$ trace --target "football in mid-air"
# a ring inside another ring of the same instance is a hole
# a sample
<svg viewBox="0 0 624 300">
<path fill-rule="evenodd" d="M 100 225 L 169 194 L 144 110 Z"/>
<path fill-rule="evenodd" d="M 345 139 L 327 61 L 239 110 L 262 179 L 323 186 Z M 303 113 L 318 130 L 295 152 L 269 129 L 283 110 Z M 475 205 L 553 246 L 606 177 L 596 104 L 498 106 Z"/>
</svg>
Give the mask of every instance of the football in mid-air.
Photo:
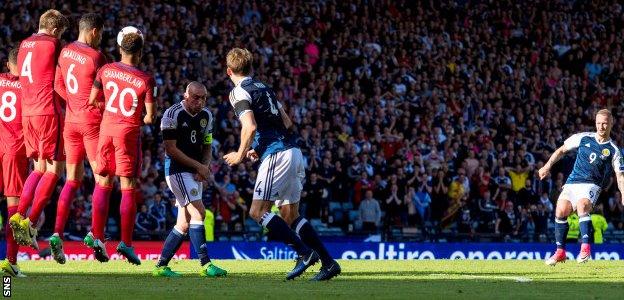
<svg viewBox="0 0 624 300">
<path fill-rule="evenodd" d="M 126 26 L 118 33 L 117 38 L 117 43 L 120 47 L 123 39 L 123 38 L 126 34 L 133 33 L 137 33 L 141 36 L 142 40 L 144 37 L 141 31 L 137 28 L 133 26 Z"/>
</svg>

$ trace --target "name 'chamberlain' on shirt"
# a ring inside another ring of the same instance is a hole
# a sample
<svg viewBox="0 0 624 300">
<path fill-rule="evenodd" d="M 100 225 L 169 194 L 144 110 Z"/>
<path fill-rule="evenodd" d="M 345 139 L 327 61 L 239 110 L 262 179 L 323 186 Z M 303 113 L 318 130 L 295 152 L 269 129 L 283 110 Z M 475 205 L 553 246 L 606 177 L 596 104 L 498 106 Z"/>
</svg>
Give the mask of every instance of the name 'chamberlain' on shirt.
<svg viewBox="0 0 624 300">
<path fill-rule="evenodd" d="M 144 81 L 124 72 L 117 71 L 113 70 L 105 70 L 103 76 L 106 78 L 118 79 L 119 80 L 124 81 L 133 85 L 138 88 L 140 88 L 144 85 Z"/>
</svg>

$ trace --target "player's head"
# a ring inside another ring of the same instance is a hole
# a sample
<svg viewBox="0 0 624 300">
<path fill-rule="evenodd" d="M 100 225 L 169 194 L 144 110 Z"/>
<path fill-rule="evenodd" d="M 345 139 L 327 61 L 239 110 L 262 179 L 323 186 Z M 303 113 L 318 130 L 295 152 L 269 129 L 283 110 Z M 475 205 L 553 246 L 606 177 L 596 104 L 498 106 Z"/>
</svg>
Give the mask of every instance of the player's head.
<svg viewBox="0 0 624 300">
<path fill-rule="evenodd" d="M 120 51 L 122 56 L 130 56 L 138 63 L 140 60 L 142 54 L 143 44 L 144 44 L 143 37 L 138 33 L 131 32 L 124 35 L 121 41 L 120 46 Z"/>
<path fill-rule="evenodd" d="M 86 43 L 95 48 L 99 47 L 99 45 L 102 39 L 102 34 L 103 30 L 104 22 L 103 18 L 99 15 L 94 13 L 87 13 L 82 16 L 79 22 L 79 28 L 80 36 L 83 37 Z"/>
<path fill-rule="evenodd" d="M 609 109 L 601 109 L 596 113 L 596 117 L 595 121 L 596 125 L 596 129 L 598 136 L 605 139 L 609 137 L 611 129 L 613 125 L 613 117 Z"/>
<path fill-rule="evenodd" d="M 187 85 L 186 90 L 184 95 L 185 103 L 185 107 L 193 114 L 200 112 L 205 106 L 208 93 L 206 87 L 201 82 L 193 81 Z"/>
<path fill-rule="evenodd" d="M 251 73 L 253 61 L 253 56 L 247 49 L 235 48 L 228 52 L 226 59 L 227 69 L 227 73 L 230 77 L 234 75 L 239 76 L 247 76 Z"/>
<path fill-rule="evenodd" d="M 59 38 L 69 26 L 69 22 L 67 18 L 63 14 L 56 10 L 51 9 L 42 14 L 39 20 L 39 32 L 44 31 L 48 34 L 53 36 Z"/>
<path fill-rule="evenodd" d="M 18 48 L 15 48 L 11 49 L 8 56 L 7 67 L 8 68 L 10 73 L 15 76 L 19 76 L 19 70 L 17 66 L 17 64 Z"/>
</svg>

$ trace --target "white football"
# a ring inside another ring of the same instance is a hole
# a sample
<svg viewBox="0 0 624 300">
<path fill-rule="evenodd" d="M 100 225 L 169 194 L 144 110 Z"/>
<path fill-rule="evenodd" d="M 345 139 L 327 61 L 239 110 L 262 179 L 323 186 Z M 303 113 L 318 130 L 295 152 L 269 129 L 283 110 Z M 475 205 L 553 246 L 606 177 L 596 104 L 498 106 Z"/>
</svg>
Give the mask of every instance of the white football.
<svg viewBox="0 0 624 300">
<path fill-rule="evenodd" d="M 117 38 L 117 43 L 120 47 L 124 36 L 129 33 L 137 33 L 141 36 L 142 40 L 144 38 L 142 32 L 137 28 L 133 26 L 126 26 L 118 33 Z"/>
</svg>

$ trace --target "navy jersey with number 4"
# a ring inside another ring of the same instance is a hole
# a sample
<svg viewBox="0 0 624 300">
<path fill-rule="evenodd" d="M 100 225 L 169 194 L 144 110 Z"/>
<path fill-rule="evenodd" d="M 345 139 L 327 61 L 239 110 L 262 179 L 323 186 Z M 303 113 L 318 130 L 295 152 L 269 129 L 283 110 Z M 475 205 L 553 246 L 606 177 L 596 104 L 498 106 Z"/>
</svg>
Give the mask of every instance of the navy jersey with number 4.
<svg viewBox="0 0 624 300">
<path fill-rule="evenodd" d="M 212 143 L 213 117 L 210 111 L 205 108 L 195 115 L 191 115 L 184 107 L 184 100 L 183 102 L 175 104 L 166 110 L 161 121 L 161 129 L 164 140 L 176 140 L 176 147 L 187 156 L 197 161 L 202 162 L 203 156 L 203 147 L 209 147 Z M 195 173 L 194 169 L 179 163 L 174 160 L 167 154 L 165 161 L 165 175 L 168 176 L 174 174 L 186 172 Z"/>
<path fill-rule="evenodd" d="M 229 99 L 238 118 L 248 112 L 252 111 L 254 115 L 257 126 L 257 130 L 252 148 L 255 150 L 262 160 L 271 154 L 279 152 L 295 147 L 295 143 L 285 127 L 279 110 L 281 106 L 273 90 L 263 82 L 247 77 L 246 77 L 230 92 Z"/>
<path fill-rule="evenodd" d="M 576 149 L 577 153 L 575 163 L 573 169 L 565 184 L 584 183 L 591 183 L 603 188 L 608 184 L 614 170 L 617 172 L 624 172 L 624 165 L 622 156 L 618 147 L 610 139 L 607 142 L 599 143 L 596 138 L 596 133 L 586 132 L 575 134 L 568 138 L 563 144 L 568 151 Z"/>
</svg>

